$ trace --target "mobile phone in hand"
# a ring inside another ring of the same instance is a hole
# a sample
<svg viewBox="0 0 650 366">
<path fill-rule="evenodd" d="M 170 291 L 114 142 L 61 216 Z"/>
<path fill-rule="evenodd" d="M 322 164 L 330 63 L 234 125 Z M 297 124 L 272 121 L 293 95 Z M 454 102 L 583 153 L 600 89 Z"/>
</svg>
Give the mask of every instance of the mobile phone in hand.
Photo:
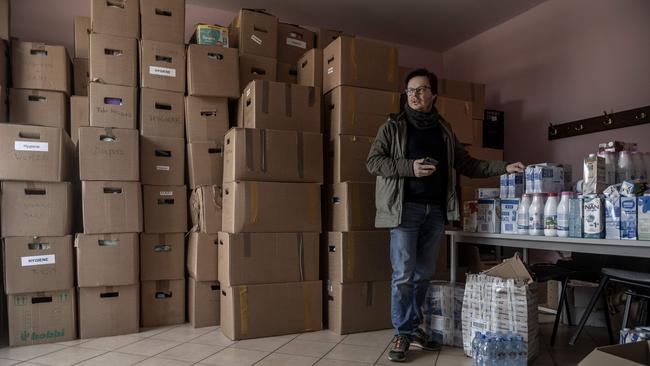
<svg viewBox="0 0 650 366">
<path fill-rule="evenodd" d="M 437 160 L 429 157 L 426 157 L 424 160 L 423 164 L 426 165 L 431 165 L 436 166 L 440 163 Z"/>
</svg>

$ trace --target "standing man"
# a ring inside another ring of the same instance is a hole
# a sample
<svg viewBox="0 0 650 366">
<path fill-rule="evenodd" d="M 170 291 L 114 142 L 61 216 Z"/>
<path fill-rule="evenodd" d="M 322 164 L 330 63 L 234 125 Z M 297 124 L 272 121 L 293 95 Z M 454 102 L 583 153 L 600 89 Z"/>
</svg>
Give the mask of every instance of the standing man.
<svg viewBox="0 0 650 366">
<path fill-rule="evenodd" d="M 481 178 L 523 171 L 524 165 L 520 162 L 511 164 L 501 161 L 485 161 L 472 158 L 458 141 L 449 125 L 439 114 L 434 105 L 437 97 L 437 76 L 425 69 L 416 69 L 405 78 L 407 101 L 402 112 L 390 115 L 387 122 L 381 126 L 371 148 L 367 161 L 367 170 L 376 177 L 376 228 L 391 228 L 390 253 L 393 273 L 392 277 L 391 314 L 395 335 L 388 357 L 390 361 L 404 362 L 410 345 L 427 350 L 437 350 L 441 346 L 431 341 L 420 327 L 423 322 L 422 309 L 429 283 L 433 276 L 439 251 L 440 240 L 447 222 L 460 219 L 458 201 L 455 188 L 456 180 L 453 169 L 470 178 Z"/>
</svg>

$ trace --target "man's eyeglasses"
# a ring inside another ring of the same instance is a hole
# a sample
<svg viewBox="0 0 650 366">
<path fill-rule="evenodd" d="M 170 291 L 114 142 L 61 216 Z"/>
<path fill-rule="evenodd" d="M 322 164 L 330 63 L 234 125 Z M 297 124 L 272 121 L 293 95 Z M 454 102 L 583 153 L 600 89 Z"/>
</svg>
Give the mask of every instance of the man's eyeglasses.
<svg viewBox="0 0 650 366">
<path fill-rule="evenodd" d="M 427 86 L 420 86 L 422 87 L 414 88 L 407 88 L 405 91 L 405 92 L 408 96 L 419 95 L 423 94 L 426 90 L 431 90 L 431 87 Z"/>
</svg>

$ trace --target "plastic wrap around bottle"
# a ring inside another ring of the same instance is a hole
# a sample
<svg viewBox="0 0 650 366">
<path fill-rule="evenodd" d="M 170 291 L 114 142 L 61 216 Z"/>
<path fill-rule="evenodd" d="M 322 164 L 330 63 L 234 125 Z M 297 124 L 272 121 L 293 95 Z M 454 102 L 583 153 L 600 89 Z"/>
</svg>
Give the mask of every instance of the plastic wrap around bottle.
<svg viewBox="0 0 650 366">
<path fill-rule="evenodd" d="M 633 167 L 632 180 L 637 180 L 644 181 L 646 180 L 645 169 L 643 158 L 641 153 L 636 151 L 631 153 L 632 163 Z"/>
<path fill-rule="evenodd" d="M 633 170 L 634 168 L 630 151 L 620 151 L 617 164 L 616 175 L 616 183 L 621 183 L 625 180 L 629 180 L 632 179 Z"/>
<path fill-rule="evenodd" d="M 447 346 L 458 347 L 463 347 L 462 328 L 462 317 L 461 312 L 465 285 L 458 283 L 453 286 L 448 282 L 442 281 L 434 281 L 429 285 L 425 301 L 428 303 L 429 311 L 425 316 L 426 333 L 436 342 Z"/>
<path fill-rule="evenodd" d="M 617 167 L 618 157 L 616 153 L 611 151 L 606 151 L 599 155 L 605 158 L 606 176 L 606 182 L 607 186 L 611 185 L 616 184 L 616 171 Z"/>
</svg>

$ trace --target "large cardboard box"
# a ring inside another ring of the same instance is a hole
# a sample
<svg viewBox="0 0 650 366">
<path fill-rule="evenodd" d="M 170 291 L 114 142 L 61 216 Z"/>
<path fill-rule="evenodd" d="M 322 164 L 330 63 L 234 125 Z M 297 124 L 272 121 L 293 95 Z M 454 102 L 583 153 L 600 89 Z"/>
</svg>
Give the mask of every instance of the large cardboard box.
<svg viewBox="0 0 650 366">
<path fill-rule="evenodd" d="M 324 96 L 325 114 L 325 125 L 332 138 L 337 135 L 376 136 L 381 125 L 386 122 L 390 113 L 397 113 L 400 109 L 399 103 L 400 97 L 399 93 L 345 86 L 339 86 L 328 93 Z"/>
<path fill-rule="evenodd" d="M 242 9 L 233 20 L 229 27 L 229 47 L 239 49 L 240 55 L 252 55 L 261 56 L 274 59 L 277 58 L 278 38 L 278 19 L 274 16 L 266 13 L 262 10 Z"/>
<path fill-rule="evenodd" d="M 332 42 L 340 36 L 345 35 L 350 37 L 354 37 L 353 35 L 347 34 L 339 30 L 335 30 L 325 29 L 319 28 L 316 33 L 316 47 L 321 50 L 325 48 Z"/>
<path fill-rule="evenodd" d="M 79 234 L 75 237 L 77 280 L 78 287 L 121 286 L 138 284 L 140 272 L 139 253 L 139 238 L 137 233 L 128 233 L 118 234 L 112 233 L 99 235 Z"/>
<path fill-rule="evenodd" d="M 298 60 L 297 67 L 297 83 L 301 85 L 320 88 L 322 91 L 323 83 L 323 54 L 322 49 L 315 48 L 308 51 Z"/>
<path fill-rule="evenodd" d="M 181 44 L 184 44 L 185 34 L 185 0 L 140 0 L 141 39 Z"/>
<path fill-rule="evenodd" d="M 140 271 L 140 278 L 143 281 L 158 280 L 172 280 L 185 278 L 185 246 L 184 233 L 162 234 L 152 234 L 142 233 L 140 243 L 140 258 L 141 262 Z"/>
<path fill-rule="evenodd" d="M 650 361 L 650 341 L 641 341 L 632 343 L 607 346 L 595 348 L 591 353 L 578 363 L 578 366 L 607 366 L 611 365 L 624 366 L 637 366 L 648 365 Z"/>
<path fill-rule="evenodd" d="M 70 134 L 72 142 L 77 145 L 79 138 L 79 127 L 84 126 L 90 126 L 90 114 L 89 97 L 85 96 L 70 96 Z"/>
<path fill-rule="evenodd" d="M 486 85 L 477 83 L 444 79 L 438 79 L 438 96 L 459 99 L 472 102 L 472 118 L 483 120 L 485 107 L 485 91 Z"/>
<path fill-rule="evenodd" d="M 371 183 L 376 181 L 376 177 L 370 174 L 366 167 L 366 162 L 374 137 L 347 135 L 339 135 L 335 136 L 330 136 L 331 140 L 329 143 L 327 158 L 330 169 L 328 181 L 333 183 L 352 182 L 362 182 Z"/>
<path fill-rule="evenodd" d="M 5 293 L 10 294 L 15 294 L 61 290 L 73 287 L 73 269 L 72 236 L 68 235 L 59 237 L 50 237 L 46 236 L 40 237 L 27 236 L 23 237 L 12 237 L 3 239 L 3 250 L 5 281 Z"/>
<path fill-rule="evenodd" d="M 89 36 L 91 32 L 91 21 L 90 17 L 80 16 L 74 16 L 73 22 L 74 24 L 74 58 L 85 59 L 89 59 L 89 42 L 90 44 Z"/>
<path fill-rule="evenodd" d="M 328 279 L 336 283 L 387 281 L 391 280 L 392 269 L 390 261 L 390 231 L 354 231 L 352 232 L 330 232 L 326 235 L 328 259 Z"/>
<path fill-rule="evenodd" d="M 324 94 L 338 86 L 343 85 L 390 91 L 398 91 L 398 51 L 396 46 L 375 41 L 358 39 L 346 36 L 340 36 L 324 49 L 323 63 L 323 80 Z"/>
<path fill-rule="evenodd" d="M 185 141 L 181 138 L 176 138 L 145 136 L 141 136 L 141 149 L 140 156 L 141 180 L 142 184 L 151 185 L 173 185 L 178 186 L 184 184 L 185 164 Z"/>
<path fill-rule="evenodd" d="M 319 89 L 293 84 L 256 80 L 247 85 L 243 93 L 243 124 L 239 127 L 298 131 L 320 133 L 320 117 L 321 95 Z"/>
<path fill-rule="evenodd" d="M 223 204 L 223 231 L 231 233 L 248 232 L 320 232 L 321 225 L 320 184 L 312 183 L 243 182 L 224 183 Z M 286 219 L 291 216 L 291 220 Z"/>
<path fill-rule="evenodd" d="M 65 94 L 61 92 L 26 89 L 9 89 L 9 123 L 54 127 L 62 129 L 67 129 L 67 114 L 68 102 Z"/>
<path fill-rule="evenodd" d="M 88 88 L 90 80 L 90 68 L 89 59 L 85 59 L 75 58 L 73 61 L 73 95 L 88 96 Z"/>
<path fill-rule="evenodd" d="M 1 215 L 2 237 L 23 236 L 64 236 L 70 234 L 72 230 L 72 214 L 73 198 L 72 187 L 69 182 L 56 183 L 13 181 L 3 181 L 2 186 L 1 205 Z"/>
<path fill-rule="evenodd" d="M 277 58 L 280 63 L 287 63 L 295 66 L 302 55 L 307 51 L 314 48 L 315 38 L 315 33 L 297 25 L 279 22 L 278 27 L 278 43 Z"/>
<path fill-rule="evenodd" d="M 74 289 L 70 288 L 54 291 L 27 293 L 11 295 L 7 297 L 9 328 L 9 346 L 19 346 L 48 343 L 70 341 L 77 338 L 76 329 L 76 310 Z"/>
<path fill-rule="evenodd" d="M 143 225 L 142 212 L 142 194 L 139 182 L 93 181 L 82 181 L 82 196 L 83 226 L 85 234 L 132 233 L 142 232 Z"/>
<path fill-rule="evenodd" d="M 187 194 L 185 186 L 161 186 L 143 185 L 144 228 L 144 232 L 153 234 L 164 233 L 183 233 L 187 232 Z"/>
<path fill-rule="evenodd" d="M 137 41 L 131 38 L 127 38 L 105 34 L 92 33 L 90 36 L 90 81 L 108 84 L 134 87 L 138 87 L 138 52 Z"/>
<path fill-rule="evenodd" d="M 342 334 L 371 331 L 391 328 L 391 281 L 349 283 L 342 284 L 334 281 L 327 281 L 328 328 L 335 333 Z"/>
<path fill-rule="evenodd" d="M 474 189 L 477 188 L 488 188 L 492 187 L 495 188 L 500 186 L 499 177 L 479 178 L 471 178 L 461 175 L 460 178 L 459 183 L 461 187 L 466 187 Z M 503 150 L 499 149 L 493 149 L 470 146 L 466 146 L 465 148 L 472 158 L 483 160 L 492 160 L 503 161 Z"/>
<path fill-rule="evenodd" d="M 10 25 L 11 21 L 10 16 L 10 0 L 4 0 L 0 2 L 0 39 L 8 41 L 10 38 Z"/>
<path fill-rule="evenodd" d="M 79 132 L 79 165 L 80 177 L 81 181 L 100 180 L 131 181 L 139 181 L 140 177 L 139 154 L 139 136 L 137 130 L 127 129 L 119 129 L 96 127 L 80 127 Z"/>
<path fill-rule="evenodd" d="M 327 197 L 327 204 L 329 204 L 327 230 L 338 232 L 361 231 L 375 230 L 375 216 L 376 212 L 374 200 L 375 198 L 375 183 L 360 183 L 346 182 L 328 186 Z"/>
<path fill-rule="evenodd" d="M 139 318 L 140 312 L 139 295 L 139 283 L 130 285 L 118 286 L 87 287 L 78 289 L 79 303 L 79 337 L 83 339 L 130 334 L 139 332 Z"/>
<path fill-rule="evenodd" d="M 249 233 L 229 234 L 222 231 L 219 235 L 218 261 L 219 281 L 225 286 L 247 285 L 308 281 L 317 281 L 319 277 L 319 233 Z"/>
<path fill-rule="evenodd" d="M 451 125 L 453 132 L 461 143 L 466 144 L 470 144 L 474 142 L 474 130 L 472 116 L 472 106 L 471 102 L 458 99 L 449 98 L 438 96 L 435 105 L 441 116 Z"/>
<path fill-rule="evenodd" d="M 185 105 L 183 93 L 174 92 L 144 88 L 140 88 L 140 130 L 142 135 L 149 136 L 156 136 L 176 138 L 184 138 L 185 113 L 184 109 Z"/>
<path fill-rule="evenodd" d="M 141 326 L 148 327 L 162 326 L 180 324 L 185 322 L 185 279 L 180 279 L 176 280 L 145 281 L 141 282 Z"/>
<path fill-rule="evenodd" d="M 222 285 L 221 300 L 221 330 L 228 338 L 235 340 L 255 338 L 322 330 L 322 281 L 310 281 L 308 282 L 295 282 L 280 284 L 270 284 L 226 287 Z"/>
<path fill-rule="evenodd" d="M 277 62 L 277 81 L 284 83 L 297 84 L 297 66 L 294 62 L 293 64 L 289 63 Z"/>
<path fill-rule="evenodd" d="M 134 129 L 138 127 L 137 120 L 138 102 L 138 98 L 137 94 L 138 88 L 134 87 L 107 84 L 92 82 L 89 87 L 90 119 L 90 125 L 97 127 L 106 127 L 130 129 Z"/>
<path fill-rule="evenodd" d="M 43 43 L 16 41 L 12 42 L 11 54 L 12 76 L 13 87 L 21 89 L 38 89 L 64 92 L 66 94 L 70 94 L 71 90 L 70 60 L 64 46 L 48 45 Z"/>
<path fill-rule="evenodd" d="M 211 186 L 201 186 L 194 189 L 190 198 L 190 210 L 192 225 L 192 231 L 204 233 L 217 234 L 222 228 L 222 186 L 213 185 Z"/>
<path fill-rule="evenodd" d="M 216 281 L 199 282 L 193 278 L 188 278 L 188 314 L 190 323 L 194 328 L 198 328 L 212 326 L 216 326 L 220 324 L 220 310 L 221 290 L 220 283 Z"/>
<path fill-rule="evenodd" d="M 187 271 L 190 277 L 200 282 L 218 281 L 218 247 L 219 249 L 218 235 L 196 232 L 191 233 L 188 241 L 187 258 Z"/>
<path fill-rule="evenodd" d="M 228 102 L 226 98 L 187 96 L 185 99 L 185 122 L 186 138 L 188 143 L 207 141 L 214 141 L 223 142 L 226 132 L 229 128 Z"/>
<path fill-rule="evenodd" d="M 275 81 L 277 80 L 277 59 L 251 55 L 239 55 L 239 85 L 242 89 L 254 80 Z"/>
<path fill-rule="evenodd" d="M 235 99 L 240 96 L 239 73 L 239 55 L 237 49 L 214 46 L 190 44 L 187 51 L 187 73 L 188 95 L 193 96 L 203 96 L 224 97 Z"/>
<path fill-rule="evenodd" d="M 61 129 L 49 127 L 19 125 L 9 124 L 0 124 L 0 180 L 47 181 L 61 181 L 70 179 L 73 171 L 74 146 L 68 134 Z"/>
<path fill-rule="evenodd" d="M 187 144 L 189 184 L 192 189 L 201 186 L 221 185 L 223 181 L 224 161 L 223 145 L 215 141 L 210 142 L 197 142 Z"/>
<path fill-rule="evenodd" d="M 185 44 L 178 44 L 145 40 L 140 40 L 140 84 L 142 88 L 147 88 L 177 92 L 181 93 L 185 93 L 186 69 L 186 65 Z"/>
<path fill-rule="evenodd" d="M 94 33 L 107 34 L 135 39 L 140 37 L 140 16 L 139 1 L 115 0 L 108 1 L 104 0 L 91 0 L 91 28 Z"/>
<path fill-rule="evenodd" d="M 306 133 L 290 131 L 255 129 L 232 128 L 226 135 L 224 153 L 224 182 L 248 180 L 292 182 L 323 182 L 323 152 L 322 135 L 318 133 Z"/>
</svg>

